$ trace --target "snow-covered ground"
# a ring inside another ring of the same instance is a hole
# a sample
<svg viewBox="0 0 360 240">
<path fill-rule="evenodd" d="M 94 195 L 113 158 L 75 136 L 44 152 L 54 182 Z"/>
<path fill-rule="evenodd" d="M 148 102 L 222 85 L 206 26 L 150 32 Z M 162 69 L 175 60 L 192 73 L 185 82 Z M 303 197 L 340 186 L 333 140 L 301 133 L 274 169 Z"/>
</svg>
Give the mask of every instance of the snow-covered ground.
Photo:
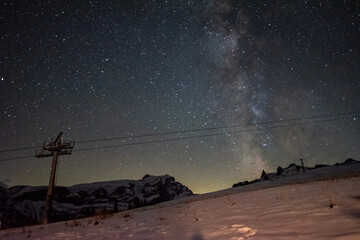
<svg viewBox="0 0 360 240">
<path fill-rule="evenodd" d="M 152 206 L 119 213 L 111 216 L 101 216 L 47 225 L 4 230 L 0 231 L 0 239 L 189 239 L 193 240 L 212 239 L 360 239 L 360 164 L 353 164 L 348 166 L 339 166 L 335 168 L 321 169 L 277 181 L 266 181 L 247 186 L 229 189 L 222 191 L 180 199 Z"/>
</svg>

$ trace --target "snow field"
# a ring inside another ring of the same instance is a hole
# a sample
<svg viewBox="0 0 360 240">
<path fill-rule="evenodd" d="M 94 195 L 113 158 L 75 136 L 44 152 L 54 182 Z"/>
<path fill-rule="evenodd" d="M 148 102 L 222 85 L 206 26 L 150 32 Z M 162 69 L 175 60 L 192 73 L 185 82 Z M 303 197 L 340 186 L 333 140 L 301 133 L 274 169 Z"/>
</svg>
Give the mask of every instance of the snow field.
<svg viewBox="0 0 360 240">
<path fill-rule="evenodd" d="M 45 226 L 26 227 L 22 229 L 4 230 L 0 232 L 0 239 L 24 239 L 28 237 L 32 239 L 182 239 L 200 240 L 217 239 L 307 239 L 360 239 L 360 177 L 352 177 L 301 184 L 296 184 L 239 193 L 203 200 L 188 202 L 173 201 L 163 205 L 157 205 L 119 213 L 112 216 L 101 216 L 65 222 L 60 222 Z"/>
</svg>

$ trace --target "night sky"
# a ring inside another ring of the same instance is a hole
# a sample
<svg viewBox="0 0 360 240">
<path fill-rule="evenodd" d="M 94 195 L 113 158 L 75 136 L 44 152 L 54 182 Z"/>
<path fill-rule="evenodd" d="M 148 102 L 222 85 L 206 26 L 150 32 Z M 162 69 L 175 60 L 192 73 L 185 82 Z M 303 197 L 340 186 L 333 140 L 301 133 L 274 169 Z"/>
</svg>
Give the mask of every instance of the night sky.
<svg viewBox="0 0 360 240">
<path fill-rule="evenodd" d="M 278 165 L 285 167 L 293 162 L 300 164 L 301 157 L 308 166 L 323 163 L 332 164 L 349 158 L 360 159 L 360 1 L 171 1 L 63 1 L 1 1 L 0 25 L 0 150 L 42 145 L 63 130 L 64 140 L 75 140 L 74 150 L 174 138 L 182 138 L 218 133 L 214 136 L 76 152 L 69 156 L 61 156 L 58 167 L 57 184 L 66 186 L 86 182 L 124 179 L 140 179 L 146 174 L 158 175 L 169 174 L 198 194 L 230 187 L 236 182 L 258 178 L 262 170 L 275 171 Z M 34 158 L 0 161 L 0 180 L 9 186 L 24 184 L 35 185 L 48 185 L 52 158 Z M 358 112 L 333 121 L 318 121 L 314 123 L 272 128 L 273 124 L 260 124 L 264 122 Z M 239 124 L 254 124 L 247 126 L 128 139 L 85 143 L 76 142 L 119 137 L 231 126 Z M 35 149 L 0 153 L 0 159 L 35 155 Z M 254 128 L 259 130 L 244 132 L 240 131 Z"/>
</svg>

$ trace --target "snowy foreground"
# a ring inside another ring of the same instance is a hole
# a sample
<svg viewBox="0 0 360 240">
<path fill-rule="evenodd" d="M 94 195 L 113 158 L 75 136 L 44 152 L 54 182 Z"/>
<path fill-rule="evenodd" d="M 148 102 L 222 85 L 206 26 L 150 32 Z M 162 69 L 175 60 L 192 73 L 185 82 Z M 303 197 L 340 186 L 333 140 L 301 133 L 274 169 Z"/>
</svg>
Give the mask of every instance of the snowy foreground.
<svg viewBox="0 0 360 240">
<path fill-rule="evenodd" d="M 354 164 L 347 166 L 340 166 L 335 169 L 320 169 L 311 173 L 305 173 L 301 176 L 291 177 L 280 182 L 263 182 L 252 185 L 181 199 L 152 206 L 141 208 L 106 216 L 101 216 L 51 224 L 47 225 L 10 229 L 0 231 L 0 239 L 185 239 L 196 240 L 219 239 L 360 239 L 360 164 Z"/>
</svg>

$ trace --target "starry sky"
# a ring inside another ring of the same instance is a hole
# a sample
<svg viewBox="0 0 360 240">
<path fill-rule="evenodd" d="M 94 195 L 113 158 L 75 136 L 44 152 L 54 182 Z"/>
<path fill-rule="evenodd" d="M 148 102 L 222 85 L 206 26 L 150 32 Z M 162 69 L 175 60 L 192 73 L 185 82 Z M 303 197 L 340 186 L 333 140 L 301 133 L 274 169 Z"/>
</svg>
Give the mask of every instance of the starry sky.
<svg viewBox="0 0 360 240">
<path fill-rule="evenodd" d="M 332 164 L 349 158 L 360 159 L 360 55 L 360 1 L 214 1 L 174 1 L 127 1 L 123 0 L 81 1 L 15 1 L 5 0 L 0 3 L 0 150 L 29 147 L 34 149 L 0 153 L 0 159 L 34 155 L 34 157 L 0 162 L 0 180 L 9 186 L 24 184 L 33 185 L 48 185 L 52 158 L 35 158 L 36 147 L 54 138 L 63 130 L 63 139 L 75 141 L 74 153 L 59 158 L 57 184 L 66 186 L 79 183 L 123 179 L 140 179 L 146 174 L 160 175 L 169 174 L 198 194 L 230 187 L 236 182 L 258 178 L 262 170 L 275 171 L 279 165 L 284 167 L 293 162 L 300 164 L 301 157 L 308 166 L 323 163 Z M 358 112 L 337 120 L 281 127 L 261 123 L 298 118 Z M 223 127 L 250 124 L 246 126 L 123 139 L 84 143 L 84 141 L 111 138 Z M 100 149 L 105 146 L 144 142 L 152 143 Z M 186 138 L 182 140 L 158 142 L 170 138 Z M 99 148 L 87 151 L 75 151 L 88 148 Z M 198 136 L 214 134 L 218 135 L 203 137 Z"/>
</svg>

